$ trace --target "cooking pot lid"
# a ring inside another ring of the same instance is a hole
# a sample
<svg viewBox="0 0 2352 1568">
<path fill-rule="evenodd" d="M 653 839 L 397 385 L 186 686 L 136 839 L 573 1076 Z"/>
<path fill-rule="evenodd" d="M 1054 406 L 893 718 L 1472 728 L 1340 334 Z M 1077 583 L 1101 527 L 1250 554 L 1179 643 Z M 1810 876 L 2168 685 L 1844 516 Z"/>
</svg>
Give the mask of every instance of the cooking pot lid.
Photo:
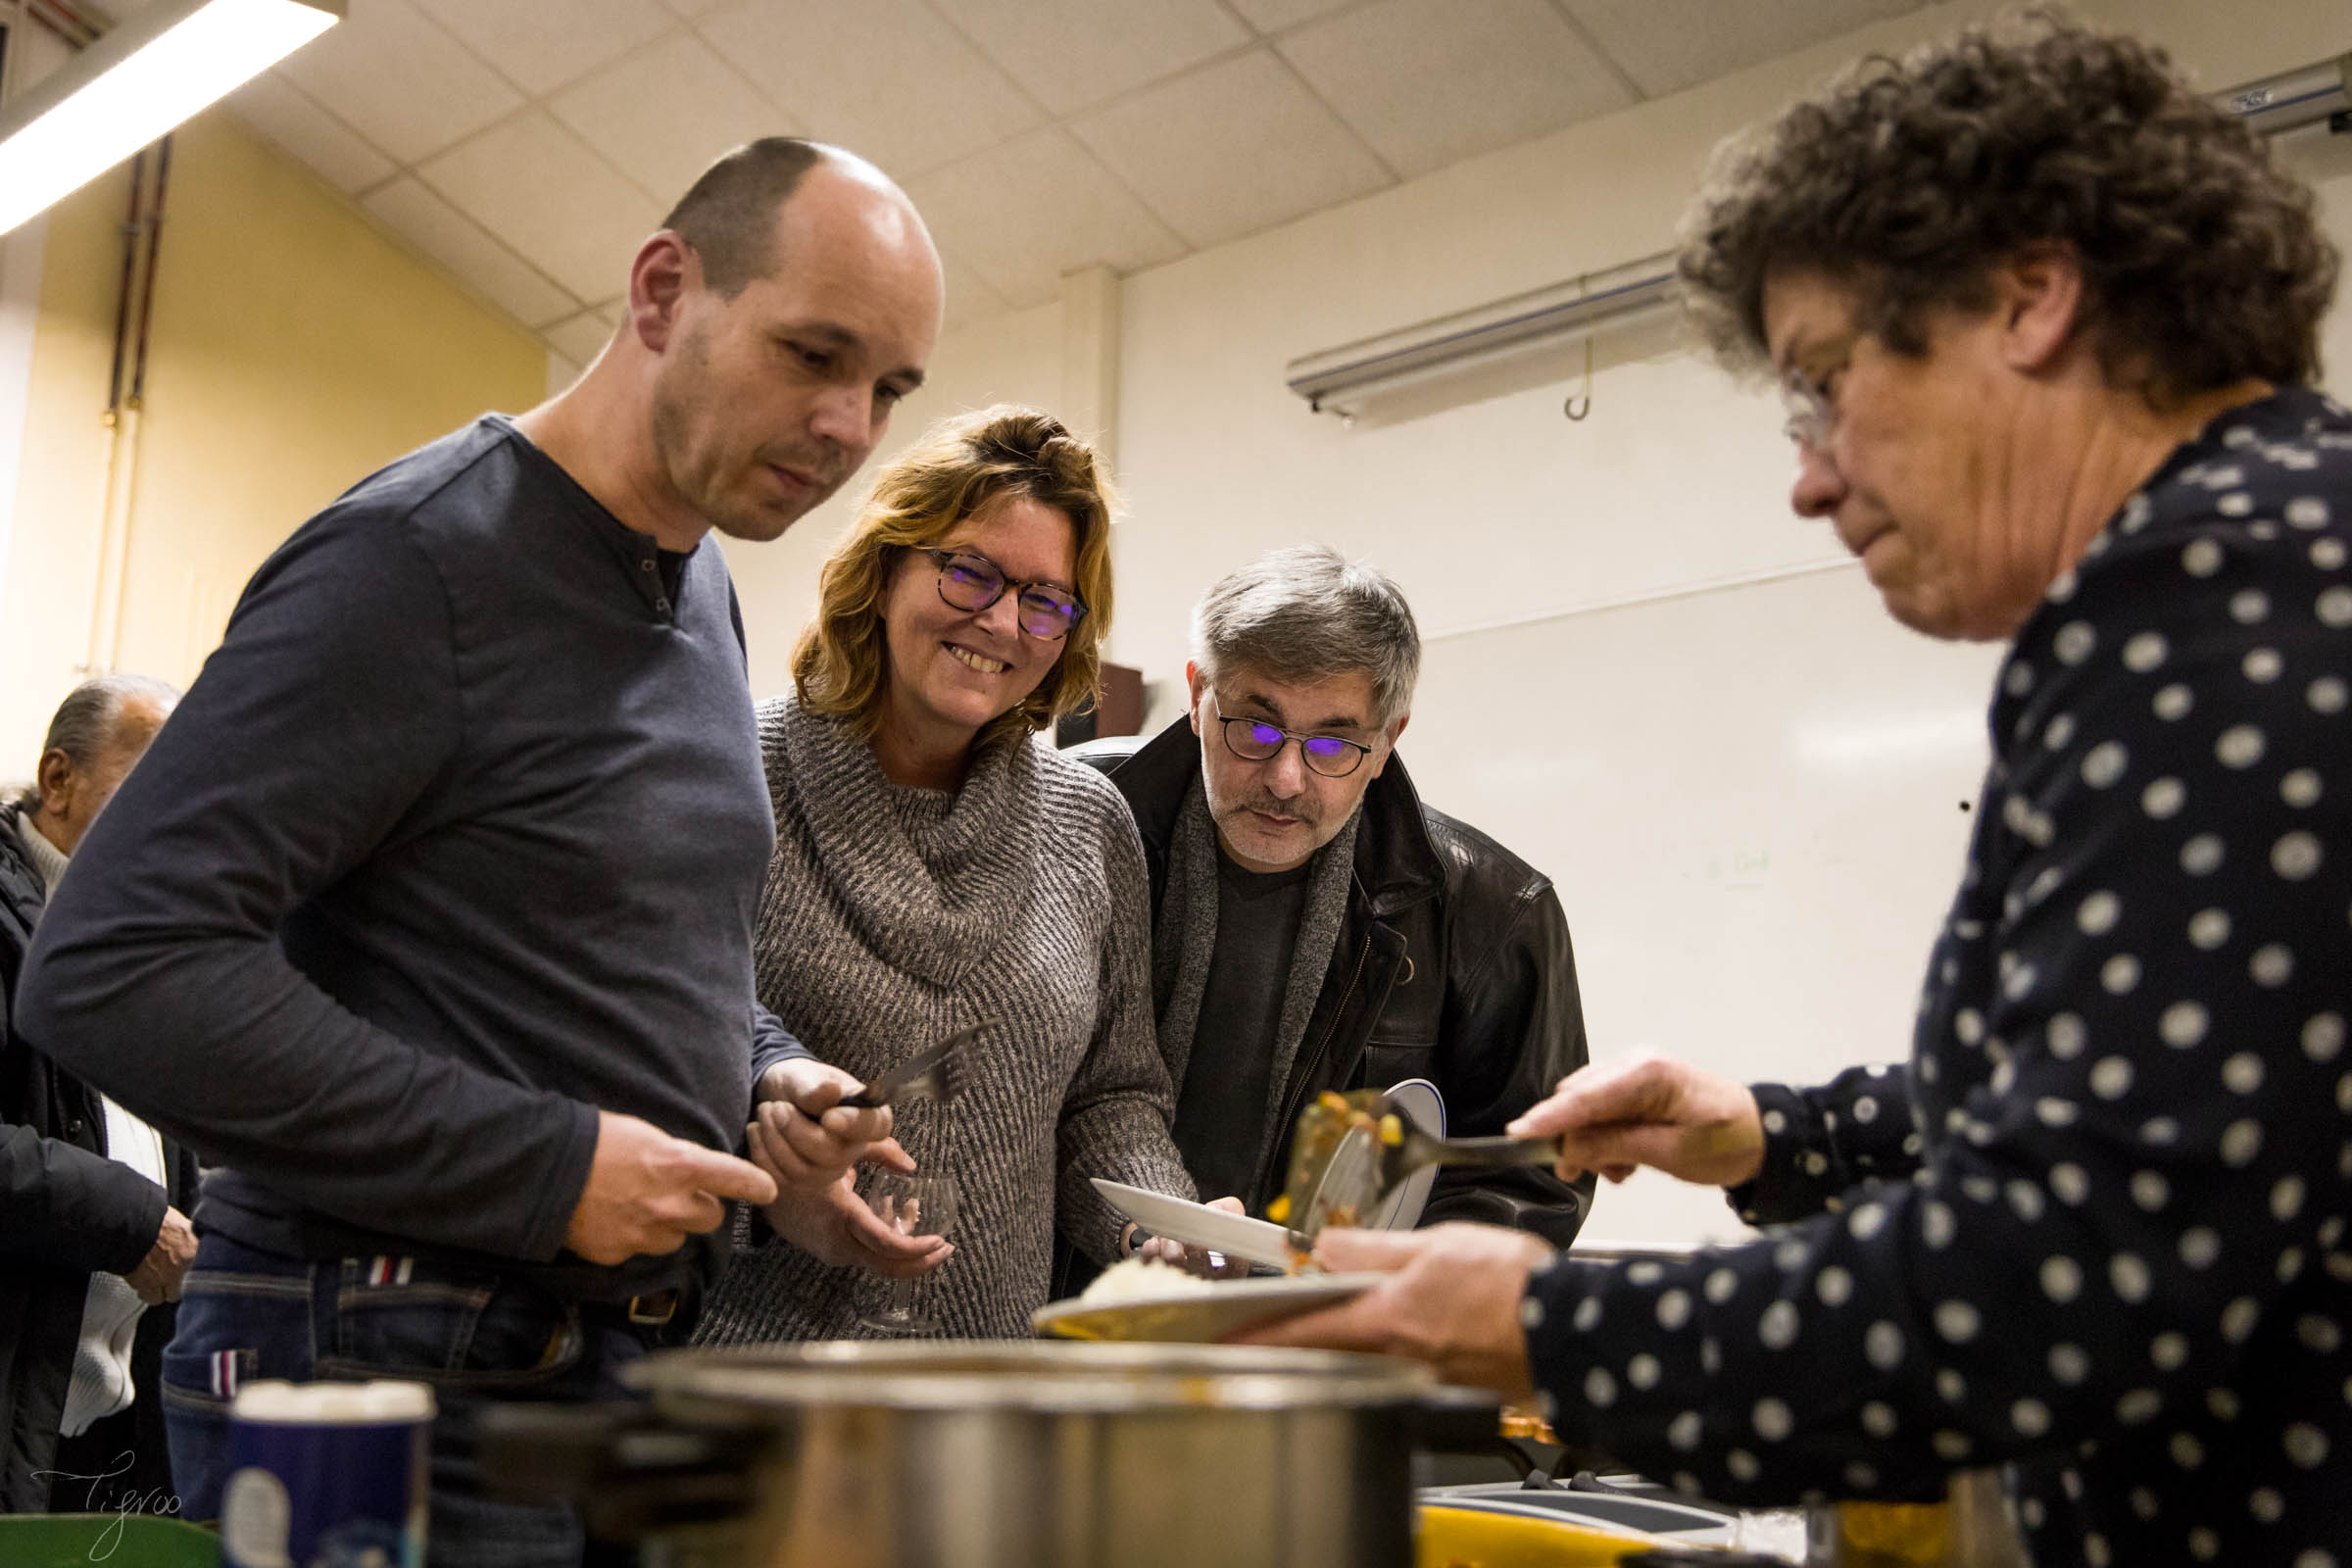
<svg viewBox="0 0 2352 1568">
<path fill-rule="evenodd" d="M 666 1407 L 731 1408 L 739 1413 L 814 1405 L 917 1410 L 1009 1409 L 1050 1413 L 1210 1408 L 1252 1409 L 1365 1407 L 1413 1403 L 1437 1384 L 1431 1368 L 1405 1359 L 1350 1352 L 1234 1346 L 928 1341 L 924 1342 L 836 1342 L 659 1351 L 627 1365 L 620 1376 Z"/>
</svg>

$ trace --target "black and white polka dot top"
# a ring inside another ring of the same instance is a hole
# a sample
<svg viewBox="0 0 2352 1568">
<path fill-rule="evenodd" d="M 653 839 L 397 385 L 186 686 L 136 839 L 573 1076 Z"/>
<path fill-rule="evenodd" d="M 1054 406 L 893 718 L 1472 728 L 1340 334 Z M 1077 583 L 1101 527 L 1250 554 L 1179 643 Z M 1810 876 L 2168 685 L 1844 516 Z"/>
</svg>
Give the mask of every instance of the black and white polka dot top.
<svg viewBox="0 0 2352 1568">
<path fill-rule="evenodd" d="M 2001 671 L 1990 716 L 1994 753 L 1962 886 L 1934 952 L 1907 1071 L 1852 1071 L 1821 1089 L 1757 1088 L 1768 1125 L 1766 1171 L 1733 1201 L 1774 1234 L 1677 1263 L 1560 1263 L 1534 1279 L 1523 1306 L 1531 1355 L 1557 1430 L 1684 1487 L 1734 1500 L 1930 1494 L 1950 1469 L 2016 1461 L 2020 1510 L 2039 1565 L 2210 1561 L 2352 1568 L 2352 416 L 2321 394 L 2292 388 L 2224 416 L 2171 457 L 2023 627 Z"/>
</svg>

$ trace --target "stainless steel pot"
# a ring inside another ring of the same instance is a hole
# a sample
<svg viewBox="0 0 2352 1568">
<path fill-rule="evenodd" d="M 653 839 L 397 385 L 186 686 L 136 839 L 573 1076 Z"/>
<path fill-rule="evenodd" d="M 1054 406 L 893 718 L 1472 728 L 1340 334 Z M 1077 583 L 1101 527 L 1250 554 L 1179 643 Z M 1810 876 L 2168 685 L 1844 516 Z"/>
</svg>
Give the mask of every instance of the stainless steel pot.
<svg viewBox="0 0 2352 1568">
<path fill-rule="evenodd" d="M 1410 1562 L 1410 1452 L 1417 1440 L 1494 1432 L 1494 1401 L 1437 1389 L 1428 1368 L 1384 1357 L 1218 1346 L 938 1342 L 831 1344 L 662 1352 L 630 1367 L 628 1377 L 651 1396 L 652 1423 L 635 1421 L 619 1436 L 659 1455 L 664 1439 L 700 1439 L 708 1456 L 732 1452 L 744 1460 L 742 1568 L 1199 1568 L 1207 1564 L 1308 1568 L 1405 1568 Z M 625 1463 L 575 1477 L 590 1493 L 624 1484 Z M 550 1451 L 546 1431 L 521 1440 L 543 1464 Z M 561 1414 L 544 1409 L 521 1418 L 545 1423 Z"/>
</svg>

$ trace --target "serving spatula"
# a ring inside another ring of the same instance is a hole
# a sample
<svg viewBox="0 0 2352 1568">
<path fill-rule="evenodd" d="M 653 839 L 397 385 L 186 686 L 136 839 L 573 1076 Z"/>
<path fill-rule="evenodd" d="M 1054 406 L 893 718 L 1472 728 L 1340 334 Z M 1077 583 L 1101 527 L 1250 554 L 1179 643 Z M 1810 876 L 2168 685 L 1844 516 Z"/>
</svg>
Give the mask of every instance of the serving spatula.
<svg viewBox="0 0 2352 1568">
<path fill-rule="evenodd" d="M 1303 1252 L 1324 1227 L 1361 1225 L 1412 1173 L 1431 1165 L 1493 1169 L 1554 1164 L 1560 1153 L 1558 1139 L 1502 1137 L 1439 1138 L 1420 1131 L 1381 1090 L 1321 1094 L 1302 1109 L 1294 1141 L 1289 1179 L 1267 1217 L 1292 1229 L 1294 1248 Z M 1690 1128 L 1683 1136 L 1691 1149 L 1718 1152 L 1744 1142 L 1748 1135 L 1729 1121 Z"/>
</svg>

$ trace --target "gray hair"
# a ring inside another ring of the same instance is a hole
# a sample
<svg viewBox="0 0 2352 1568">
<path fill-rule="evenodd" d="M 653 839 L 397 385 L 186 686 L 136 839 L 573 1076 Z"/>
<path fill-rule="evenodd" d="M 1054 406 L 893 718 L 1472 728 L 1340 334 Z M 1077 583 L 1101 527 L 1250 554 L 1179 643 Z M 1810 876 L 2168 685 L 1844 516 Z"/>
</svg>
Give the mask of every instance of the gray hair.
<svg viewBox="0 0 2352 1568">
<path fill-rule="evenodd" d="M 78 767 L 89 767 L 116 742 L 120 716 L 125 701 L 143 697 L 165 706 L 175 705 L 181 694 L 174 686 L 154 677 L 125 673 L 111 673 L 84 680 L 68 695 L 51 718 L 40 755 L 61 751 Z M 35 809 L 40 804 L 38 780 L 19 791 L 12 803 L 22 810 Z"/>
<path fill-rule="evenodd" d="M 1360 671 L 1372 676 L 1376 725 L 1387 726 L 1408 710 L 1420 664 L 1420 638 L 1410 607 L 1396 583 L 1378 569 L 1322 545 L 1276 549 L 1216 583 L 1194 610 L 1191 657 L 1210 681 L 1242 666 L 1287 682 L 1308 682 Z"/>
</svg>

